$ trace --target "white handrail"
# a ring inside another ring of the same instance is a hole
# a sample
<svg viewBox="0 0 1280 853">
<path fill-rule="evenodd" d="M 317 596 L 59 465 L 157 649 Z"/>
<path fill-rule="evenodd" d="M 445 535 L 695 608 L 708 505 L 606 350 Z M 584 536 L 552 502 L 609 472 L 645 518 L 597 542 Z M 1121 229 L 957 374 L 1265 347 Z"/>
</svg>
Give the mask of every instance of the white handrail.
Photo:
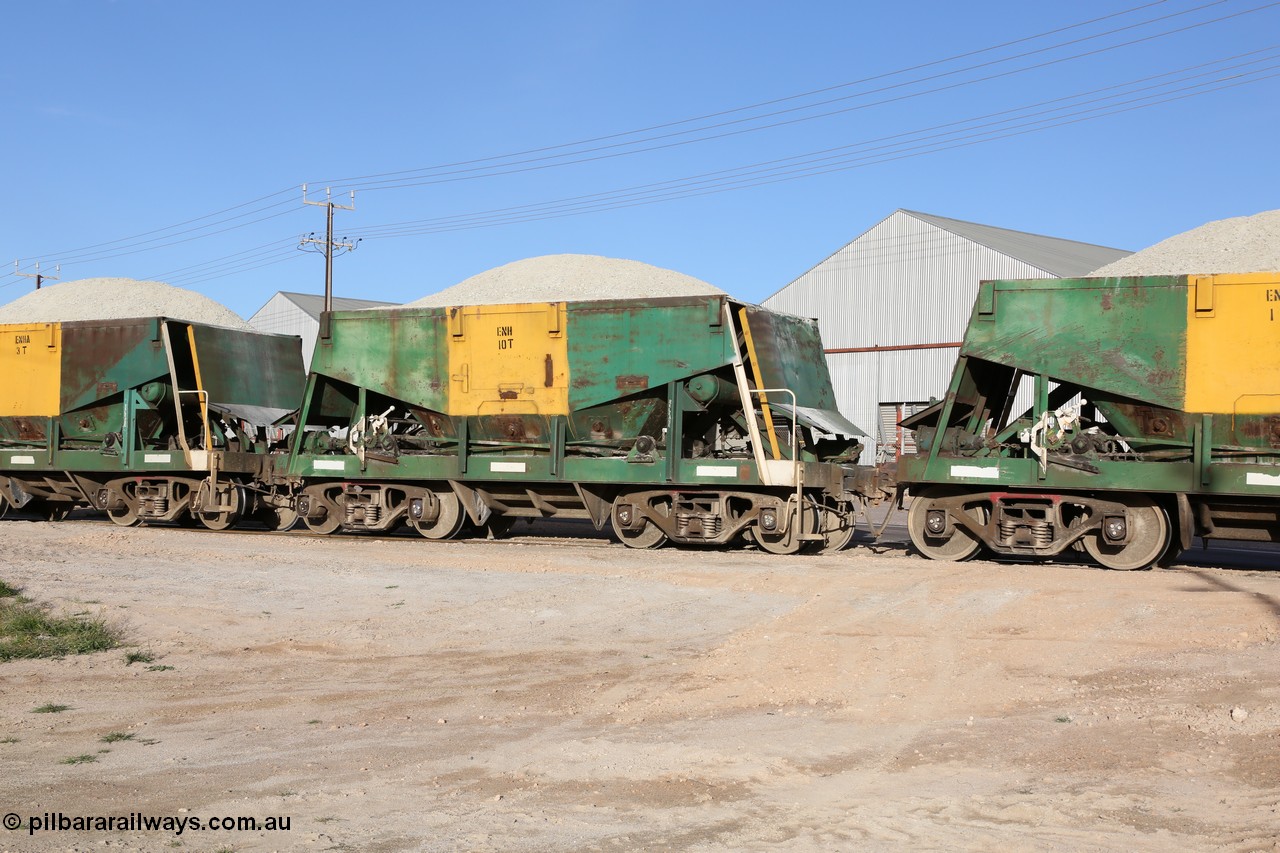
<svg viewBox="0 0 1280 853">
<path fill-rule="evenodd" d="M 791 399 L 791 412 L 792 426 L 790 435 L 793 473 L 792 477 L 796 490 L 796 505 L 797 519 L 803 505 L 803 489 L 798 448 L 798 407 L 796 394 L 790 388 L 767 388 L 763 389 L 749 389 L 749 394 L 761 396 L 774 393 L 787 393 Z M 771 478 L 764 476 L 762 471 L 762 478 L 767 484 Z M 761 403 L 767 406 L 767 400 Z"/>
</svg>

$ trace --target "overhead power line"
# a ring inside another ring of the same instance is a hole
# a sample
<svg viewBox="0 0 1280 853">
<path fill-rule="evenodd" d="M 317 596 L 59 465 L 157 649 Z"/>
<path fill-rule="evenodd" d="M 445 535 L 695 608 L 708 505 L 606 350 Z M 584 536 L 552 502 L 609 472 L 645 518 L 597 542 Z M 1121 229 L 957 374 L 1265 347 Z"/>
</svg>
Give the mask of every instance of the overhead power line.
<svg viewBox="0 0 1280 853">
<path fill-rule="evenodd" d="M 688 131 L 549 157 L 515 161 L 478 169 L 466 169 L 386 182 L 354 183 L 338 181 L 334 185 L 371 191 L 381 189 L 417 187 L 540 171 L 673 148 L 777 128 L 931 95 L 1028 72 L 1086 57 L 1121 49 L 1278 6 L 1279 0 L 1258 7 L 1132 40 L 993 74 L 855 105 L 807 116 L 791 118 L 752 127 L 740 128 L 672 142 L 661 141 L 695 131 Z M 1001 59 L 943 74 L 878 89 L 839 99 L 843 100 L 884 92 L 927 80 L 932 80 L 1001 63 L 1007 60 Z M 708 130 L 781 114 L 781 112 L 695 129 Z M 638 145 L 645 142 L 661 142 L 650 146 L 599 153 L 608 149 Z M 1217 0 L 1198 9 L 1228 1 Z M 554 158 L 561 162 L 544 162 Z"/>
<path fill-rule="evenodd" d="M 598 143 L 728 116 L 803 99 L 961 60 L 1044 38 L 1165 4 L 1169 0 L 1156 0 L 1116 12 L 1001 43 L 910 66 L 804 92 L 696 116 L 570 142 L 425 167 L 330 180 L 326 183 L 345 185 L 351 183 L 486 163 Z M 1228 2 L 1228 0 L 1215 0 L 1177 15 Z"/>
<path fill-rule="evenodd" d="M 169 281 L 173 277 L 225 262 L 231 263 L 236 259 L 250 258 L 287 247 L 291 250 L 296 249 L 296 238 L 286 238 L 271 241 L 212 261 L 207 261 L 146 276 L 150 279 Z"/>
<path fill-rule="evenodd" d="M 749 175 L 775 172 L 801 165 L 824 163 L 853 155 L 842 153 L 857 150 L 888 150 L 929 140 L 943 140 L 954 135 L 989 128 L 1043 116 L 1042 122 L 1057 121 L 1064 116 L 1051 117 L 1052 113 L 1075 110 L 1071 115 L 1083 115 L 1103 108 L 1081 109 L 1090 104 L 1111 103 L 1109 108 L 1134 103 L 1134 99 L 1117 101 L 1146 91 L 1155 93 L 1145 97 L 1163 99 L 1172 92 L 1158 90 L 1217 74 L 1216 79 L 1170 90 L 1183 92 L 1276 68 L 1276 63 L 1237 74 L 1223 75 L 1228 72 L 1280 59 L 1280 45 L 1265 48 L 1123 83 L 965 119 L 897 133 L 806 153 L 673 179 L 601 192 L 457 215 L 363 227 L 355 232 L 368 239 L 436 232 L 470 225 L 507 224 L 512 221 L 530 221 L 529 216 L 557 210 L 596 206 L 653 194 L 666 194 L 684 189 L 699 189 L 718 181 L 739 180 Z M 1137 85 L 1178 75 L 1182 77 L 1144 86 Z M 1225 63 L 1251 56 L 1256 57 L 1230 66 Z M 1219 66 L 1210 71 L 1187 74 L 1211 66 Z"/>
<path fill-rule="evenodd" d="M 59 251 L 51 254 L 76 260 L 86 253 L 91 253 L 122 244 L 133 244 L 141 238 L 176 230 L 188 225 L 248 207 L 279 196 L 286 192 L 291 194 L 293 189 L 277 191 L 262 197 L 172 225 L 166 226 L 139 234 L 97 244 Z M 208 226 L 179 231 L 177 235 L 169 233 L 170 237 L 192 232 Z M 214 224 L 233 220 L 237 217 L 231 217 Z M 277 203 L 268 207 L 277 207 Z"/>
<path fill-rule="evenodd" d="M 1280 44 L 1266 47 L 1116 84 L 963 119 L 786 157 L 620 189 L 451 216 L 359 228 L 354 233 L 364 239 L 384 239 L 541 221 L 708 195 L 804 178 L 941 152 L 1137 110 L 1275 77 L 1280 57 Z M 266 244 L 262 262 L 241 258 L 244 252 L 199 266 L 180 283 L 193 284 L 286 261 L 278 244 Z"/>
<path fill-rule="evenodd" d="M 175 285 L 188 284 L 231 273 L 255 269 L 266 265 L 275 260 L 294 257 L 297 253 L 297 237 L 273 242 L 272 248 L 259 250 L 249 253 L 240 253 L 239 257 L 223 258 L 192 266 L 187 272 L 153 274 L 147 278 L 163 281 Z"/>
<path fill-rule="evenodd" d="M 583 146 L 606 140 L 617 139 L 751 111 L 939 66 L 1046 38 L 1166 4 L 1170 0 L 1157 0 L 1020 38 L 891 71 L 875 74 L 856 80 L 720 111 L 574 142 L 455 163 L 329 182 L 346 188 L 350 182 L 396 175 L 422 174 L 452 167 L 487 162 L 507 161 L 528 154 L 565 149 L 579 149 Z M 224 233 L 229 229 L 214 230 L 216 226 L 255 216 L 278 207 L 291 205 L 290 201 L 280 200 L 268 205 L 262 204 L 292 193 L 288 190 L 279 190 L 250 201 L 178 223 L 127 237 L 58 252 L 40 253 L 44 257 L 55 257 L 67 264 L 89 263 L 166 247 Z M 1229 2 L 1229 0 L 1214 0 L 1191 8 L 1095 35 L 1087 36 L 1017 55 L 1025 56 L 1151 24 Z M 262 221 L 264 217 L 250 220 L 231 227 L 240 227 Z M 742 121 L 757 121 L 766 116 L 756 116 Z M 813 109 L 817 103 L 794 109 Z M 680 133 L 698 133 L 698 127 Z M 937 77 L 960 73 L 960 69 Z M 1009 61 L 1017 56 L 994 61 L 1001 62 Z M 867 92 L 845 98 L 866 96 Z M 627 143 L 634 146 L 643 139 Z M 245 208 L 254 208 L 240 213 Z"/>
<path fill-rule="evenodd" d="M 880 100 L 847 105 L 840 108 L 813 113 L 815 109 L 857 99 L 865 99 L 869 96 L 917 86 L 985 68 L 1034 55 L 1040 55 L 1067 47 L 1144 27 L 1230 3 L 1230 0 L 1216 0 L 1211 3 L 1202 3 L 1190 8 L 1110 29 L 1106 31 L 1076 37 L 1050 45 L 1012 55 L 967 65 L 963 68 L 946 70 L 883 86 L 827 99 L 744 117 L 747 112 L 784 104 L 793 104 L 826 93 L 876 82 L 890 78 L 933 68 L 940 68 L 944 65 L 1025 44 L 1110 20 L 1165 5 L 1170 0 L 1159 0 L 1154 3 L 1147 3 L 1059 28 L 980 49 L 887 72 L 877 74 L 854 81 L 812 90 L 736 108 L 709 113 L 692 118 L 678 120 L 625 132 L 593 137 L 585 140 L 523 151 L 515 154 L 499 155 L 453 164 L 446 164 L 377 175 L 367 175 L 363 178 L 349 178 L 335 183 L 346 188 L 356 181 L 363 181 L 367 178 L 376 179 L 366 188 L 404 188 L 448 181 L 493 177 L 547 168 L 555 168 L 584 163 L 591 161 L 635 154 L 683 145 L 713 141 L 743 133 L 752 133 L 812 120 L 829 117 L 851 111 L 868 109 L 898 101 L 950 90 L 963 86 L 972 86 L 995 79 L 1028 72 L 1051 65 L 1117 50 L 1185 32 L 1212 24 L 1273 8 L 1280 5 L 1280 1 L 1258 5 L 1214 18 L 1186 24 L 1182 27 L 1169 29 L 1116 44 L 1098 46 L 1091 50 L 1057 58 L 1052 58 L 1020 68 L 1008 69 L 985 76 L 948 81 L 943 85 L 930 87 L 920 91 L 896 91 Z M 296 201 L 277 199 L 287 191 L 281 190 L 243 204 L 230 207 L 169 227 L 156 229 L 130 237 L 83 247 L 65 252 L 51 252 L 41 256 L 52 256 L 66 264 L 79 264 L 96 263 L 116 257 L 139 254 L 230 232 L 285 215 L 297 213 Z M 620 205 L 615 202 L 626 200 L 618 193 L 631 192 L 629 207 L 638 204 L 651 204 L 655 201 L 676 199 L 693 195 L 706 195 L 711 191 L 721 192 L 731 188 L 742 188 L 789 178 L 766 179 L 773 173 L 760 172 L 754 175 L 755 184 L 748 181 L 748 174 L 743 171 L 757 167 L 739 167 L 729 170 L 720 170 L 727 173 L 740 173 L 735 176 L 728 174 L 724 175 L 718 183 L 701 182 L 698 186 L 686 186 L 681 190 L 681 182 L 691 181 L 692 177 L 672 179 L 658 184 L 670 184 L 662 194 L 636 195 L 640 188 L 594 193 L 588 196 L 613 197 L 613 202 L 596 202 L 590 205 L 580 205 L 582 210 L 562 215 L 576 215 L 611 209 Z M 190 283 L 200 282 L 233 274 L 232 270 L 243 272 L 254 268 L 252 260 L 263 265 L 278 263 L 284 259 L 284 255 L 267 254 L 254 257 L 241 257 L 243 252 L 183 268 L 178 276 Z M 796 155 L 756 165 L 761 168 L 770 163 L 777 164 L 779 169 L 790 160 L 794 166 L 790 171 L 797 177 L 809 177 L 796 171 L 802 164 L 813 174 L 832 172 L 841 168 L 827 168 L 822 172 L 812 172 L 821 165 L 831 167 L 841 162 L 833 159 L 826 164 L 812 163 L 804 164 L 804 159 L 829 152 L 833 152 L 851 146 L 837 146 L 836 148 L 804 155 Z M 466 224 L 470 227 L 485 227 L 489 224 L 511 224 L 515 222 L 535 222 L 536 218 L 510 218 L 488 219 L 489 211 L 479 214 L 465 214 L 451 218 L 444 216 L 438 220 L 452 221 L 451 229 Z M 517 205 L 526 208 L 530 214 L 548 214 L 552 209 L 544 205 L 563 205 L 567 200 Z M 369 233 L 370 237 L 410 236 L 417 233 L 435 233 L 431 231 L 405 231 L 401 233 L 386 231 L 377 233 Z M 532 159 L 516 160 L 522 156 L 561 150 L 561 154 Z M 620 140 L 627 137 L 635 137 L 631 141 L 614 143 L 608 146 L 584 147 L 603 141 Z M 653 135 L 656 130 L 689 126 L 675 133 Z M 707 120 L 721 119 L 735 114 L 740 117 L 727 122 L 707 124 Z M 488 163 L 488 167 L 459 170 L 455 168 Z M 453 177 L 442 177 L 447 169 L 454 169 L 458 174 Z M 770 118 L 777 118 L 776 122 L 761 123 Z M 390 175 L 404 175 L 400 178 L 386 179 Z M 741 185 L 733 187 L 727 185 L 731 181 Z M 854 165 L 846 165 L 842 168 L 859 168 Z M 1005 137 L 991 136 L 987 141 Z M 1143 109 L 1142 105 L 1131 109 Z M 522 162 L 528 168 L 520 168 Z M 864 142 L 853 145 L 868 145 Z M 562 206 L 560 210 L 571 210 Z M 0 274 L 0 281 L 6 276 Z M 780 169 L 775 174 L 783 174 Z M 704 136 L 691 136 L 700 133 Z M 880 157 L 888 152 L 882 151 Z M 863 155 L 860 160 L 868 159 Z M 860 165 L 871 165 L 865 162 Z"/>
<path fill-rule="evenodd" d="M 167 283 L 187 287 L 241 273 L 252 272 L 289 261 L 296 261 L 306 257 L 297 251 L 296 238 L 291 238 L 288 251 L 274 255 L 274 259 L 228 267 L 216 272 L 193 276 L 183 279 L 171 280 Z"/>
</svg>

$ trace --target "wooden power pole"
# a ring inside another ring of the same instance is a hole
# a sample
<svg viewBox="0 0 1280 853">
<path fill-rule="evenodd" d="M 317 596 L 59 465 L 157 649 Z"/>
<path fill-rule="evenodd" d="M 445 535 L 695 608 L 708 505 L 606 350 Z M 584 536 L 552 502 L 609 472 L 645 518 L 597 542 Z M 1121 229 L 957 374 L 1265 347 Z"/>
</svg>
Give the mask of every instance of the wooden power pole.
<svg viewBox="0 0 1280 853">
<path fill-rule="evenodd" d="M 326 235 L 323 241 L 315 237 L 314 233 L 301 239 L 299 249 L 311 245 L 322 247 L 315 250 L 321 252 L 325 258 L 325 277 L 324 312 L 332 311 L 333 285 L 333 260 L 336 250 L 353 251 L 360 241 L 350 242 L 335 242 L 333 235 L 333 218 L 334 210 L 354 210 L 354 190 L 350 193 L 351 203 L 348 207 L 332 202 L 330 189 L 326 187 L 326 201 L 320 202 L 307 200 L 307 184 L 302 184 L 303 204 L 327 207 Z"/>
</svg>

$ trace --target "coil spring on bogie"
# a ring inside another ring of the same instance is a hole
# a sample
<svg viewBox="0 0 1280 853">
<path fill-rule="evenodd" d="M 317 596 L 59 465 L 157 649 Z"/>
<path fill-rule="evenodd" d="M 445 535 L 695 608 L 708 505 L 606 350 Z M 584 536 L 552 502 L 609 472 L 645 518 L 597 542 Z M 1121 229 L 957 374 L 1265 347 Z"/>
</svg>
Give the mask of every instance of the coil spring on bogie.
<svg viewBox="0 0 1280 853">
<path fill-rule="evenodd" d="M 1054 536 L 1052 523 L 1045 521 L 1019 522 L 1005 519 L 998 523 L 999 540 L 1007 544 L 1028 544 L 1036 548 L 1046 548 L 1051 545 Z M 1030 543 L 1016 543 L 1015 538 L 1021 528 L 1030 532 Z"/>
<path fill-rule="evenodd" d="M 687 536 L 692 522 L 697 521 L 699 526 L 700 536 L 705 539 L 713 539 L 720 535 L 723 523 L 723 519 L 719 516 L 713 515 L 697 515 L 689 513 L 679 513 L 677 517 L 677 531 L 680 536 Z"/>
<path fill-rule="evenodd" d="M 379 521 L 381 508 L 373 503 L 361 504 L 351 501 L 346 504 L 346 523 L 351 526 L 361 522 L 364 526 L 373 526 Z M 359 513 L 359 521 L 357 521 L 357 513 Z"/>
<path fill-rule="evenodd" d="M 168 499 L 164 497 L 156 497 L 143 500 L 140 511 L 140 515 L 151 517 L 157 517 L 165 515 L 168 510 Z"/>
</svg>

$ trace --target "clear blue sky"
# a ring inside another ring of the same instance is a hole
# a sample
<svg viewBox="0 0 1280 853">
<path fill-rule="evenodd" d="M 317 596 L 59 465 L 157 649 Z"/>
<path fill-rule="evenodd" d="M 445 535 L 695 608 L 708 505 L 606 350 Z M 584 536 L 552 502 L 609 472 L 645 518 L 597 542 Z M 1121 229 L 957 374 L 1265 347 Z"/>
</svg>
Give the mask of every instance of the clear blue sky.
<svg viewBox="0 0 1280 853">
<path fill-rule="evenodd" d="M 70 279 L 100 276 L 158 278 L 206 293 L 247 317 L 277 290 L 322 291 L 323 259 L 293 248 L 303 233 L 323 230 L 324 209 L 302 205 L 300 185 L 356 189 L 356 211 L 337 213 L 337 236 L 365 236 L 357 251 L 336 259 L 336 294 L 406 302 L 496 265 L 532 255 L 573 252 L 632 258 L 696 275 L 746 299 L 761 300 L 899 207 L 1133 250 L 1210 220 L 1280 207 L 1280 5 L 1265 0 L 1084 2 L 911 3 L 598 0 L 591 2 L 171 2 L 167 0 L 9 0 L 0 72 L 7 126 L 3 139 L 5 225 L 0 240 L 0 303 L 26 293 L 32 281 L 11 275 L 13 258 Z M 785 159 L 786 172 L 721 173 L 717 179 L 759 184 L 728 191 L 705 175 Z M 502 158 L 601 137 L 598 142 Z M 825 172 L 779 181 L 802 169 Z"/>
</svg>

